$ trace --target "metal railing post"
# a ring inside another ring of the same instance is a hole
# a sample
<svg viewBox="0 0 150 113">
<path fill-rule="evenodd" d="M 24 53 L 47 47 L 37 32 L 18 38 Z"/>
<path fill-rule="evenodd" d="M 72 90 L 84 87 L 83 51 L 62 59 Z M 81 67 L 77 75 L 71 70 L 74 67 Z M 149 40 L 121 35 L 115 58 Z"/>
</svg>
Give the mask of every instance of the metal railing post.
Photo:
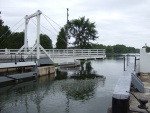
<svg viewBox="0 0 150 113">
<path fill-rule="evenodd" d="M 135 62 L 134 67 L 134 71 L 136 71 L 136 55 L 135 57 Z"/>
<path fill-rule="evenodd" d="M 32 60 L 32 52 L 31 54 L 31 62 Z"/>
<path fill-rule="evenodd" d="M 124 72 L 125 70 L 125 55 L 124 57 Z"/>
<path fill-rule="evenodd" d="M 129 55 L 127 53 L 127 67 L 128 65 L 129 59 Z"/>
<path fill-rule="evenodd" d="M 11 55 L 11 63 L 12 61 L 12 53 Z"/>
<path fill-rule="evenodd" d="M 15 56 L 15 64 L 17 64 L 16 59 L 16 53 Z"/>
</svg>

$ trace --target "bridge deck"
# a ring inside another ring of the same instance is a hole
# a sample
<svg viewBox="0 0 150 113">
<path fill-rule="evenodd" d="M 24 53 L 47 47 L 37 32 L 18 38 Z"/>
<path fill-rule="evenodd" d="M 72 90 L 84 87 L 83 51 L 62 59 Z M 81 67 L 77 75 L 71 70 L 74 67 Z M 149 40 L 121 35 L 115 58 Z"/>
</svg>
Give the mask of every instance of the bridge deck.
<svg viewBox="0 0 150 113">
<path fill-rule="evenodd" d="M 55 63 L 71 62 L 75 62 L 73 61 L 83 59 L 89 59 L 104 58 L 106 57 L 105 50 L 106 49 L 46 49 L 44 50 L 48 53 L 46 55 L 45 53 L 45 52 L 41 50 L 40 51 L 40 58 L 42 58 L 46 56 L 47 55 L 50 55 L 47 57 L 50 57 L 50 60 Z M 20 57 L 19 54 L 15 55 L 17 53 L 18 49 L 0 49 L 0 58 L 7 59 L 15 58 L 10 55 L 14 54 L 16 58 L 17 56 L 18 58 Z M 34 60 L 37 56 L 36 55 L 36 50 L 35 50 L 31 52 L 30 51 L 29 49 L 26 54 L 25 52 L 24 54 L 24 51 L 22 51 L 19 53 L 23 56 L 21 57 L 28 56 L 28 58 L 34 58 Z M 7 57 L 3 57 L 6 55 L 7 55 Z"/>
</svg>

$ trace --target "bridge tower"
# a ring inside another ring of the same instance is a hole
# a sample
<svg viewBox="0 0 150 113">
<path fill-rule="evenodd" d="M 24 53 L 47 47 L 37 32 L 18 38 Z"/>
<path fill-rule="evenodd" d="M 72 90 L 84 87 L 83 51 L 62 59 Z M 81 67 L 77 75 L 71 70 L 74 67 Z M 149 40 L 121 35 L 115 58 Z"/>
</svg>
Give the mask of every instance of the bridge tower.
<svg viewBox="0 0 150 113">
<path fill-rule="evenodd" d="M 40 16 L 42 13 L 39 9 L 38 11 L 31 15 L 26 15 L 25 18 L 25 24 L 24 39 L 24 45 L 18 50 L 17 54 L 21 52 L 23 49 L 24 51 L 24 57 L 25 59 L 31 54 L 35 51 L 33 50 L 36 50 L 36 57 L 38 61 L 40 58 L 40 51 L 41 49 L 50 60 L 51 58 L 49 54 L 48 54 L 40 44 Z M 37 21 L 37 28 L 36 37 L 36 41 L 33 47 L 31 48 L 33 49 L 29 49 L 31 51 L 28 51 L 28 48 L 29 48 L 28 45 L 27 38 L 28 24 L 30 19 L 34 17 L 36 17 Z"/>
</svg>

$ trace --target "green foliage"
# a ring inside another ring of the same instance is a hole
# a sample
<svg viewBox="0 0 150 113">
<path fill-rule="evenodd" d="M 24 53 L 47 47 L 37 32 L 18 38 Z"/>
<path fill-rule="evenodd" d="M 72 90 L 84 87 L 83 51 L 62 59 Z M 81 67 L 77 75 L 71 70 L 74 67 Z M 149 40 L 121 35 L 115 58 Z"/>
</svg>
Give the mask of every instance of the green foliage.
<svg viewBox="0 0 150 113">
<path fill-rule="evenodd" d="M 150 47 L 146 46 L 146 52 L 150 52 Z"/>
<path fill-rule="evenodd" d="M 52 49 L 53 48 L 52 44 L 52 40 L 46 35 L 44 34 L 40 34 L 40 42 L 41 46 L 45 49 Z"/>
<path fill-rule="evenodd" d="M 67 41 L 66 34 L 64 29 L 63 27 L 60 31 L 58 36 L 57 36 L 56 49 L 66 49 L 67 47 Z"/>
<path fill-rule="evenodd" d="M 21 48 L 24 42 L 24 33 L 22 32 L 15 32 L 17 33 L 13 33 L 10 35 L 9 36 L 7 39 L 3 40 L 2 44 L 1 42 L 1 46 L 4 50 L 4 48 L 13 49 L 17 49 Z"/>
<path fill-rule="evenodd" d="M 93 41 L 97 39 L 98 38 L 96 29 L 94 28 L 96 28 L 95 23 L 92 23 L 88 20 L 90 19 L 85 19 L 85 17 L 82 17 L 78 19 L 74 19 L 68 22 L 67 26 L 66 26 L 68 30 L 68 34 L 70 37 L 74 37 L 75 39 L 74 46 L 75 46 L 81 49 L 87 49 L 92 47 L 92 42 L 90 41 Z"/>
<path fill-rule="evenodd" d="M 112 46 L 106 46 L 106 53 L 114 53 L 114 50 Z"/>
<path fill-rule="evenodd" d="M 11 33 L 11 31 L 10 31 L 8 26 L 3 24 L 4 23 L 3 20 L 0 19 L 0 49 L 1 49 L 5 48 L 3 47 L 4 43 L 3 43 Z"/>
<path fill-rule="evenodd" d="M 127 49 L 126 46 L 122 45 L 115 45 L 114 47 L 113 45 L 114 53 L 127 53 Z"/>
<path fill-rule="evenodd" d="M 112 46 L 109 45 L 107 46 L 100 44 L 93 44 L 93 49 L 106 49 L 106 53 L 108 54 L 119 53 L 119 54 L 126 53 L 139 53 L 139 49 L 135 49 L 134 47 L 127 47 L 124 45 L 119 45 L 119 44 Z"/>
</svg>

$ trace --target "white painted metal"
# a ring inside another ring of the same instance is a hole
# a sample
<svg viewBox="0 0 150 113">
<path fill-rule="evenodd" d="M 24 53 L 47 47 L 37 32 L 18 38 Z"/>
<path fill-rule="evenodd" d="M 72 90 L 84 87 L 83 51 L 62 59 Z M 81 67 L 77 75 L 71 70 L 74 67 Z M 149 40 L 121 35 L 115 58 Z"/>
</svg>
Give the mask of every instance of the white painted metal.
<svg viewBox="0 0 150 113">
<path fill-rule="evenodd" d="M 40 45 L 40 50 L 39 50 L 41 54 L 40 55 L 41 58 L 48 56 L 49 56 L 50 59 L 55 63 L 73 62 L 76 60 L 81 59 L 89 59 L 104 58 L 106 57 L 105 50 L 103 49 L 45 49 L 41 46 Z M 33 53 L 31 54 L 36 54 L 36 50 L 35 49 L 37 45 L 35 45 L 30 51 L 29 49 L 27 53 L 29 54 Z M 14 49 L 8 49 L 9 53 L 7 54 L 16 54 L 14 53 L 18 50 Z M 0 49 L 0 54 L 4 54 L 4 50 L 2 49 Z M 20 52 L 25 56 L 25 55 L 24 51 Z"/>
<path fill-rule="evenodd" d="M 25 18 L 25 24 L 24 37 L 24 53 L 27 53 L 28 42 L 27 41 L 27 29 L 29 20 L 27 19 L 28 15 L 26 15 Z"/>
<path fill-rule="evenodd" d="M 40 49 L 39 51 L 40 45 L 40 15 L 42 12 L 41 13 L 37 15 L 37 40 L 36 38 L 37 42 L 36 41 L 37 44 L 37 59 L 40 59 Z"/>
<path fill-rule="evenodd" d="M 39 9 L 37 12 L 33 14 L 28 16 L 27 14 L 25 17 L 25 30 L 24 45 L 18 50 L 19 51 L 14 54 L 18 54 L 21 53 L 24 48 L 24 54 L 27 54 L 24 56 L 25 60 L 28 56 L 30 54 L 34 52 L 35 49 L 36 53 L 36 57 L 38 61 L 40 59 L 40 55 L 41 49 L 43 51 L 46 56 L 50 59 L 51 59 L 49 55 L 48 54 L 40 44 L 40 16 L 42 13 Z M 31 50 L 27 52 L 28 45 L 27 44 L 27 30 L 29 19 L 33 17 L 36 17 L 37 19 L 37 30 L 36 43 L 32 48 Z"/>
</svg>

